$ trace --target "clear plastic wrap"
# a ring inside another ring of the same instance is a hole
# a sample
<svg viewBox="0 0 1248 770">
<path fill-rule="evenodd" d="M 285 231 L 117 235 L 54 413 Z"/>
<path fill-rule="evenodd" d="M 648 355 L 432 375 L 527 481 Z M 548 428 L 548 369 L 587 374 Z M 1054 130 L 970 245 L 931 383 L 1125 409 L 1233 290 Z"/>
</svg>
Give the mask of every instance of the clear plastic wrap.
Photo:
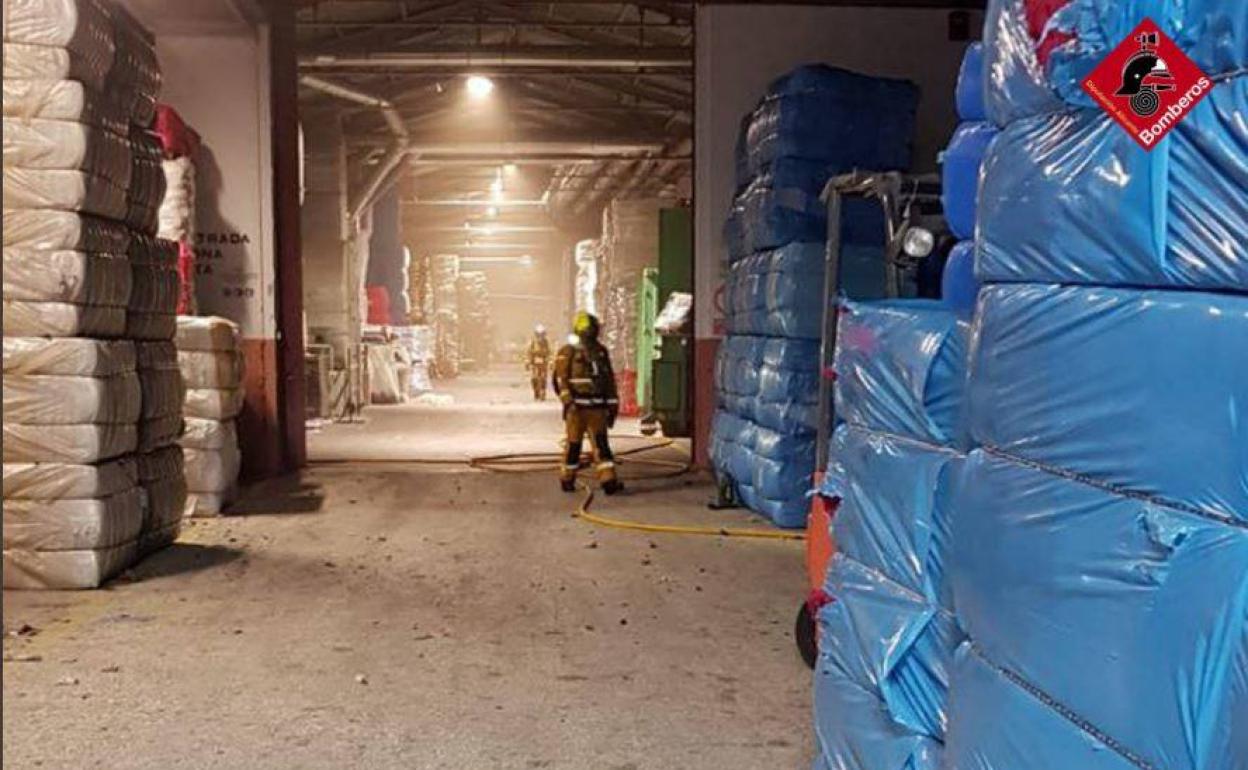
<svg viewBox="0 0 1248 770">
<path fill-rule="evenodd" d="M 171 269 L 177 269 L 179 255 L 179 243 L 153 236 L 149 234 L 131 231 L 131 236 L 126 252 L 132 264 Z"/>
<path fill-rule="evenodd" d="M 21 549 L 3 550 L 3 584 L 6 589 L 30 590 L 67 589 L 95 589 L 134 563 L 138 552 L 137 542 L 133 541 L 116 547 L 96 550 L 34 551 Z"/>
<path fill-rule="evenodd" d="M 132 171 L 132 154 L 129 141 L 107 129 L 84 123 L 44 119 L 18 119 L 5 117 L 3 121 L 3 158 L 6 171 L 19 168 L 49 170 L 85 170 L 104 177 L 120 188 L 129 187 Z"/>
<path fill-rule="evenodd" d="M 596 239 L 579 241 L 576 245 L 574 258 L 576 267 L 575 290 L 575 304 L 577 311 L 582 311 L 597 315 L 598 310 L 597 303 L 600 241 Z"/>
<path fill-rule="evenodd" d="M 1248 521 L 1248 421 L 1242 418 L 1248 409 L 1248 296 L 1046 285 L 1006 284 L 985 287 L 981 292 L 970 362 L 969 406 L 972 437 L 980 445 L 1138 496 L 1242 522 Z"/>
<path fill-rule="evenodd" d="M 127 340 L 101 340 L 81 338 L 39 338 L 3 337 L 3 370 L 5 374 L 56 375 L 95 377 L 107 377 L 135 371 L 137 364 L 137 356 L 134 344 Z"/>
<path fill-rule="evenodd" d="M 186 449 L 186 474 L 188 486 L 191 492 L 220 494 L 229 497 L 228 493 L 236 488 L 241 465 L 241 456 L 237 445 L 228 445 L 222 448 L 210 450 Z"/>
<path fill-rule="evenodd" d="M 951 476 L 956 513 L 952 520 L 950 574 L 960 621 L 986 658 L 1048 696 L 1057 707 L 1076 715 L 1138 759 L 1135 765 L 1176 770 L 1239 770 L 1248 742 L 1242 719 L 1248 712 L 1248 528 L 1140 500 L 976 451 Z M 1026 733 L 1029 725 L 1013 724 L 1012 731 Z"/>
<path fill-rule="evenodd" d="M 134 540 L 142 528 L 144 517 L 143 497 L 139 488 L 133 487 L 107 497 L 51 500 L 23 500 L 6 498 L 3 502 L 3 548 L 45 551 L 84 550 L 114 547 Z"/>
<path fill-rule="evenodd" d="M 241 353 L 230 351 L 198 351 L 178 350 L 178 361 L 184 379 L 188 388 L 237 388 L 242 385 L 243 369 L 243 359 Z"/>
<path fill-rule="evenodd" d="M 29 425 L 5 421 L 3 425 L 3 463 L 42 463 L 91 464 L 122 456 L 134 451 L 137 446 L 137 426 L 132 424 Z"/>
<path fill-rule="evenodd" d="M 395 404 L 405 402 L 407 395 L 406 389 L 401 381 L 394 348 L 389 344 L 366 344 L 365 348 L 368 364 L 370 404 Z"/>
<path fill-rule="evenodd" d="M 218 420 L 228 420 L 237 416 L 242 408 L 245 394 L 241 388 L 233 389 L 187 389 L 184 411 L 186 417 L 191 418 Z"/>
<path fill-rule="evenodd" d="M 227 319 L 219 317 L 210 317 L 178 316 L 175 343 L 178 351 L 238 351 L 241 346 L 238 325 Z"/>
<path fill-rule="evenodd" d="M 3 325 L 5 334 L 15 336 L 38 337 L 121 337 L 126 331 L 126 312 L 124 308 L 73 304 L 54 302 L 34 302 L 3 299 Z"/>
<path fill-rule="evenodd" d="M 457 281 L 460 270 L 459 255 L 432 255 L 429 260 L 431 294 L 433 315 L 432 322 L 435 332 L 435 351 L 434 374 L 441 378 L 453 378 L 459 375 L 461 358 L 460 344 Z"/>
<path fill-rule="evenodd" d="M 132 283 L 130 265 L 124 258 L 106 254 L 95 254 L 72 251 L 50 251 L 18 247 L 6 247 L 3 251 L 3 297 L 11 299 L 111 306 L 125 306 L 130 298 Z"/>
<path fill-rule="evenodd" d="M 131 236 L 127 228 L 117 222 L 72 212 L 48 210 L 3 210 L 3 246 L 17 246 L 36 249 L 53 250 L 70 250 L 119 254 L 127 253 Z"/>
<path fill-rule="evenodd" d="M 3 468 L 3 499 L 56 500 L 67 498 L 98 498 L 107 497 L 134 487 L 138 484 L 138 466 L 133 456 L 91 465 L 79 465 L 55 463 L 4 463 Z"/>
<path fill-rule="evenodd" d="M 92 173 L 68 170 L 5 168 L 3 174 L 3 207 L 10 209 L 54 209 L 79 212 L 110 218 L 124 218 L 128 209 L 125 190 L 116 186 L 106 178 Z"/>
<path fill-rule="evenodd" d="M 834 362 L 837 380 L 835 393 L 837 418 L 860 426 L 944 445 L 960 444 L 964 434 L 962 424 L 966 386 L 966 359 L 970 326 L 936 300 L 885 300 L 872 302 L 842 301 Z"/>
<path fill-rule="evenodd" d="M 1023 281 L 1248 290 L 1248 182 L 1248 78 L 1242 77 L 1215 87 L 1155 149 L 1146 153 L 1111 118 L 1097 108 L 1022 120 L 1006 128 L 993 144 L 984 162 L 976 272 L 983 281 Z"/>
<path fill-rule="evenodd" d="M 225 493 L 191 492 L 188 498 L 188 516 L 199 517 L 212 517 L 221 515 L 237 495 L 236 489 Z"/>
<path fill-rule="evenodd" d="M 458 332 L 460 336 L 459 349 L 463 364 L 469 364 L 476 370 L 481 371 L 488 367 L 492 348 L 492 331 L 487 274 L 477 271 L 463 271 L 457 277 L 457 294 Z"/>
<path fill-rule="evenodd" d="M 131 423 L 137 421 L 142 403 L 139 376 L 133 372 L 109 377 L 93 377 L 50 375 L 19 375 L 6 373 L 3 378 L 3 407 L 5 420 L 30 424 Z"/>
<path fill-rule="evenodd" d="M 187 418 L 185 422 L 185 430 L 179 442 L 184 449 L 209 450 L 221 450 L 238 444 L 236 422 L 232 420 L 221 421 L 196 418 Z"/>
<path fill-rule="evenodd" d="M 171 342 L 141 342 L 136 344 L 138 355 L 138 373 L 142 390 L 142 419 L 150 419 L 182 414 L 186 390 L 176 350 Z"/>
<path fill-rule="evenodd" d="M 114 62 L 108 77 L 108 89 L 123 96 L 123 109 L 135 126 L 151 126 L 156 116 L 156 103 L 162 83 L 162 76 L 154 45 L 154 36 L 120 5 L 113 10 L 113 32 L 115 44 Z"/>
</svg>

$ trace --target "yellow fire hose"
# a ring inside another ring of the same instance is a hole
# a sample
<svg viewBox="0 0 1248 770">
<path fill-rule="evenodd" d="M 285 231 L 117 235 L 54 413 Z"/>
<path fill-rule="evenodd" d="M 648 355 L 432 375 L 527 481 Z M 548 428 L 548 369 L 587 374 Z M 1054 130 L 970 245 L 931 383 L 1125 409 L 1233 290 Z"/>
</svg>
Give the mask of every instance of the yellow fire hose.
<svg viewBox="0 0 1248 770">
<path fill-rule="evenodd" d="M 574 515 L 587 522 L 610 528 L 650 533 L 729 537 L 794 541 L 805 540 L 805 534 L 800 532 L 751 528 L 709 527 L 647 523 L 611 518 L 592 513 L 588 510 L 596 495 L 591 486 L 581 483 L 579 487 L 585 494 Z M 472 458 L 468 463 L 471 467 L 496 472 L 524 473 L 547 472 L 562 460 L 562 455 L 542 453 L 518 453 Z M 674 443 L 669 439 L 616 452 L 617 463 L 643 465 L 667 469 L 662 472 L 645 476 L 645 480 L 675 477 L 687 473 L 691 467 L 689 462 L 636 457 L 636 455 L 671 447 Z M 590 458 L 583 456 L 580 462 L 584 468 L 590 464 Z"/>
</svg>

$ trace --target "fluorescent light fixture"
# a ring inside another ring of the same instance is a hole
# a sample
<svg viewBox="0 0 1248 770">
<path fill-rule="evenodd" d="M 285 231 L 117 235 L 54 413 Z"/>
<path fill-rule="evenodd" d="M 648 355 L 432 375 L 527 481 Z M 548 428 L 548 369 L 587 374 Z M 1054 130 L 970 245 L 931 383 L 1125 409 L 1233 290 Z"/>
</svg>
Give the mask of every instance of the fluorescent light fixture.
<svg viewBox="0 0 1248 770">
<path fill-rule="evenodd" d="M 491 218 L 497 217 L 499 213 L 499 209 L 495 206 L 489 206 L 486 211 L 487 216 Z"/>
<path fill-rule="evenodd" d="M 475 99 L 483 99 L 488 97 L 494 89 L 494 83 L 490 78 L 480 75 L 473 75 L 468 77 L 465 84 L 466 90 L 469 96 Z"/>
</svg>

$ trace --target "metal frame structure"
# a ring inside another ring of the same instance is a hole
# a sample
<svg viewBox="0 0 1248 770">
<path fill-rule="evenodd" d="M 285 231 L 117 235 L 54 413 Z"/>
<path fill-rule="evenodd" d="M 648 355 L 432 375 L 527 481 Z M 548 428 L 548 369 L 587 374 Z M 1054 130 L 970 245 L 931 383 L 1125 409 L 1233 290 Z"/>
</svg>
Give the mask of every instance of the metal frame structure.
<svg viewBox="0 0 1248 770">
<path fill-rule="evenodd" d="M 911 227 L 931 224 L 932 215 L 922 212 L 922 205 L 939 205 L 940 178 L 936 175 L 910 175 L 897 172 L 870 172 L 856 171 L 830 179 L 821 196 L 827 210 L 828 232 L 825 249 L 824 276 L 824 297 L 820 357 L 820 380 L 816 458 L 816 468 L 822 470 L 828 463 L 828 446 L 835 417 L 834 381 L 833 372 L 840 309 L 841 275 L 840 269 L 842 200 L 846 197 L 864 197 L 878 199 L 884 211 L 884 265 L 887 296 L 892 299 L 901 296 L 905 270 L 913 267 L 916 262 L 904 253 L 904 237 Z"/>
</svg>

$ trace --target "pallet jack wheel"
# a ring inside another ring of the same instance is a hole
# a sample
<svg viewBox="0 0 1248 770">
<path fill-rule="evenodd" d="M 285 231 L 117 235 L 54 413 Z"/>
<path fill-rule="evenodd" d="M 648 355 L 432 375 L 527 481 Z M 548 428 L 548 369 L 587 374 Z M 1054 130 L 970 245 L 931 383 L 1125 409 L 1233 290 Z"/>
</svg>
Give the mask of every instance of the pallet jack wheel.
<svg viewBox="0 0 1248 770">
<path fill-rule="evenodd" d="M 796 618 L 794 634 L 797 647 L 802 659 L 810 669 L 814 670 L 818 654 L 816 621 L 810 610 L 807 602 L 801 602 Z"/>
</svg>

